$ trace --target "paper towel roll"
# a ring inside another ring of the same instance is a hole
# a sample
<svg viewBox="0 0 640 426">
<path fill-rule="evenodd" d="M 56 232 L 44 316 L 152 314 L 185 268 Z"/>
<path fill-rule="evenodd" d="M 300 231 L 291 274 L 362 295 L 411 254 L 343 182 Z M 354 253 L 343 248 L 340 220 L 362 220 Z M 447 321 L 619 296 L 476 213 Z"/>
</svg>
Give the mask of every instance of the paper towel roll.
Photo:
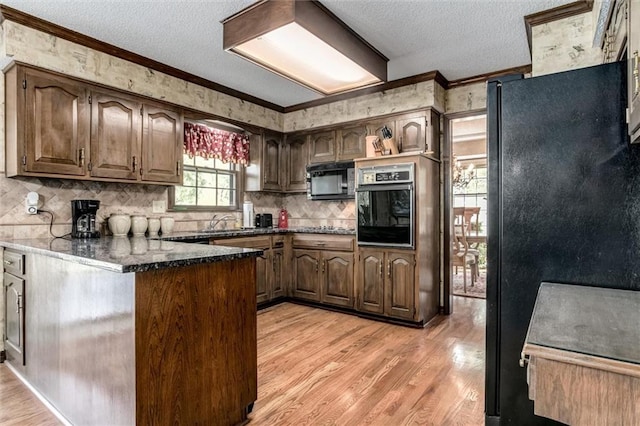
<svg viewBox="0 0 640 426">
<path fill-rule="evenodd" d="M 243 204 L 243 227 L 246 228 L 253 228 L 255 227 L 254 218 L 254 214 L 253 203 L 250 201 L 245 201 Z"/>
</svg>

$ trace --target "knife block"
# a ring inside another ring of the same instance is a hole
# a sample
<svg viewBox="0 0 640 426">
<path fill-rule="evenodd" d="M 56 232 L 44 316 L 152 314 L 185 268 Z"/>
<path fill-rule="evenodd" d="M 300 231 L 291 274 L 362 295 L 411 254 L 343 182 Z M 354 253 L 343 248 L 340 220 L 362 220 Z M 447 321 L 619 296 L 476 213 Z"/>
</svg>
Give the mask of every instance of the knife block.
<svg viewBox="0 0 640 426">
<path fill-rule="evenodd" d="M 382 155 L 382 151 L 376 147 L 378 144 L 379 139 L 378 136 L 373 135 L 375 136 L 366 136 L 365 138 L 366 152 L 366 157 L 371 157 L 380 156 Z"/>
<path fill-rule="evenodd" d="M 384 138 L 383 143 L 385 150 L 390 150 L 391 155 L 395 155 L 399 154 L 399 152 L 396 144 L 394 138 L 389 138 L 391 139 L 385 139 Z"/>
</svg>

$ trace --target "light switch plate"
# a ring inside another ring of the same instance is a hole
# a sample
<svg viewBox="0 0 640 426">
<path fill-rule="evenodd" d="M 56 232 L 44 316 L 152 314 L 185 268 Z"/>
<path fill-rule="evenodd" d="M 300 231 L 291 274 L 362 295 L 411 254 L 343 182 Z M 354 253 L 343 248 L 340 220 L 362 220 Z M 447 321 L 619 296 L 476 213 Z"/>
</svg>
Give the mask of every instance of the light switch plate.
<svg viewBox="0 0 640 426">
<path fill-rule="evenodd" d="M 153 201 L 153 205 L 152 209 L 153 213 L 164 213 L 166 210 L 166 202 L 163 200 L 156 200 L 158 201 Z"/>
</svg>

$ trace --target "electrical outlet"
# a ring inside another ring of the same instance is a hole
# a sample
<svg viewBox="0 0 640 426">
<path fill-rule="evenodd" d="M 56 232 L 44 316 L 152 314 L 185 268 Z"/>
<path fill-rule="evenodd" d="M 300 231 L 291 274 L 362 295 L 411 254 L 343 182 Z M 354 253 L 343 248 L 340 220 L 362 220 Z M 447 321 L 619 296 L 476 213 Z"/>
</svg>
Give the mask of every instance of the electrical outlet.
<svg viewBox="0 0 640 426">
<path fill-rule="evenodd" d="M 25 199 L 25 203 L 26 213 L 32 215 L 38 214 L 37 213 L 39 202 L 39 194 L 35 192 L 29 192 L 26 197 Z"/>
<path fill-rule="evenodd" d="M 158 201 L 153 201 L 153 205 L 152 210 L 153 213 L 164 213 L 166 210 L 166 202 L 163 200 L 156 200 Z"/>
</svg>

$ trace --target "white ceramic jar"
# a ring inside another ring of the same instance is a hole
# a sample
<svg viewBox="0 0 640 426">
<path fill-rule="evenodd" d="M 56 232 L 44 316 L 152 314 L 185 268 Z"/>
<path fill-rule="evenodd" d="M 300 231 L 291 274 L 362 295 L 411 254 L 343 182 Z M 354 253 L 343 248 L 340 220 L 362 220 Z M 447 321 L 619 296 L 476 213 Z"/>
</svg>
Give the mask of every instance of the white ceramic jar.
<svg viewBox="0 0 640 426">
<path fill-rule="evenodd" d="M 146 216 L 142 215 L 133 215 L 131 219 L 131 230 L 134 236 L 144 236 L 147 229 L 147 225 L 148 225 Z"/>
<path fill-rule="evenodd" d="M 129 215 L 123 213 L 117 212 L 119 213 L 112 213 L 108 219 L 109 228 L 114 237 L 118 237 L 127 236 L 131 226 L 131 219 Z"/>
<path fill-rule="evenodd" d="M 172 217 L 168 216 L 162 216 L 160 219 L 161 227 L 161 231 L 163 235 L 171 234 L 173 231 L 174 224 L 174 220 Z"/>
<path fill-rule="evenodd" d="M 161 223 L 159 218 L 154 217 L 150 217 L 148 220 L 148 233 L 149 237 L 157 237 L 159 231 L 161 227 Z"/>
</svg>

